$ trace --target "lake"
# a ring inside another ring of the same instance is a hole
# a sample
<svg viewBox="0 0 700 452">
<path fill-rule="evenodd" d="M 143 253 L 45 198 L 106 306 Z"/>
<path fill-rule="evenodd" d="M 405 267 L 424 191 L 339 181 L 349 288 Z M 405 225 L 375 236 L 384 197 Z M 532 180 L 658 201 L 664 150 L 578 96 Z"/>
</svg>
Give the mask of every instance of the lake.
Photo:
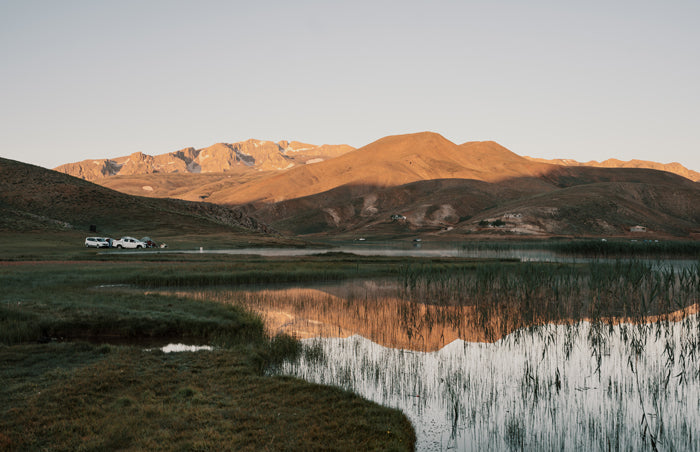
<svg viewBox="0 0 700 452">
<path fill-rule="evenodd" d="M 476 242 L 424 242 L 381 241 L 373 242 L 365 241 L 355 242 L 334 242 L 332 246 L 313 248 L 273 248 L 200 249 L 182 250 L 117 250 L 101 251 L 100 254 L 194 254 L 235 255 L 239 256 L 252 255 L 268 257 L 287 257 L 319 255 L 329 253 L 344 253 L 362 256 L 394 257 L 498 259 L 528 262 L 584 263 L 595 262 L 613 262 L 621 258 L 605 258 L 565 253 L 544 246 L 540 248 L 530 245 L 508 245 L 480 244 Z M 698 262 L 698 258 L 659 258 L 642 254 L 638 257 L 626 258 L 622 260 L 644 261 L 663 265 L 671 265 L 678 268 L 695 266 Z"/>
<path fill-rule="evenodd" d="M 495 263 L 453 275 L 425 267 L 407 268 L 396 278 L 273 288 L 220 288 L 183 294 L 243 305 L 261 314 L 271 334 L 283 332 L 301 337 L 306 347 L 300 358 L 271 371 L 344 388 L 381 404 L 402 409 L 416 428 L 419 450 L 609 450 L 667 449 L 672 450 L 700 450 L 700 322 L 697 314 L 700 279 L 697 267 L 682 268 L 624 262 L 611 265 L 598 262 L 585 267 Z"/>
</svg>

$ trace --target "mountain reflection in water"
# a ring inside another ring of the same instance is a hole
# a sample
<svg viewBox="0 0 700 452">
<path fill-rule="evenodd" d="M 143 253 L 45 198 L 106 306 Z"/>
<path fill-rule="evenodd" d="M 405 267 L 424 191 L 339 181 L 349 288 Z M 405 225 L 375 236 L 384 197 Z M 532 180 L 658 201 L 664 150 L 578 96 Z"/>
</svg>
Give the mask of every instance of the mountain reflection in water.
<svg viewBox="0 0 700 452">
<path fill-rule="evenodd" d="M 652 440 L 674 450 L 698 450 L 700 437 L 693 433 L 700 420 L 700 380 L 698 303 L 673 311 L 643 316 L 583 318 L 561 318 L 541 311 L 530 317 L 522 305 L 483 306 L 412 302 L 396 281 L 379 281 L 357 281 L 314 287 L 234 291 L 218 295 L 243 304 L 262 314 L 271 333 L 285 332 L 304 339 L 307 351 L 297 361 L 285 363 L 277 372 L 313 382 L 338 386 L 386 406 L 398 408 L 408 416 L 417 431 L 417 450 L 598 450 L 637 450 L 650 446 Z"/>
<path fill-rule="evenodd" d="M 472 342 L 483 342 L 487 340 L 486 328 L 477 325 L 475 307 L 435 306 L 407 301 L 396 296 L 396 285 L 390 282 L 354 281 L 345 284 L 313 289 L 307 288 L 292 288 L 238 293 L 245 297 L 247 306 L 260 313 L 271 333 L 286 333 L 300 338 L 323 337 L 345 337 L 359 335 L 387 347 L 425 351 L 434 351 L 459 338 Z"/>
<path fill-rule="evenodd" d="M 231 290 L 198 291 L 195 295 L 202 298 L 241 304 L 261 315 L 270 335 L 285 333 L 301 339 L 317 337 L 342 338 L 359 335 L 385 347 L 427 352 L 438 350 L 458 339 L 468 342 L 495 342 L 519 329 L 550 323 L 566 324 L 591 319 L 585 315 L 555 315 L 539 310 L 525 312 L 522 305 L 513 303 L 453 304 L 430 303 L 413 301 L 395 280 L 354 280 L 333 284 L 322 284 L 313 286 L 273 289 L 255 288 Z M 633 323 L 651 323 L 661 321 L 677 321 L 698 311 L 698 304 L 673 311 L 640 316 L 623 315 L 617 316 L 601 316 L 595 319 L 599 323 L 614 325 L 622 322 Z"/>
<path fill-rule="evenodd" d="M 499 266 L 479 266 L 454 275 L 435 268 L 407 268 L 394 280 L 357 281 L 301 287 L 271 288 L 219 288 L 182 294 L 246 306 L 262 315 L 271 334 L 284 332 L 304 339 L 305 349 L 298 360 L 288 362 L 274 372 L 345 388 L 373 401 L 402 410 L 416 427 L 418 450 L 638 450 L 643 449 L 700 450 L 700 325 L 697 312 L 700 293 L 699 267 L 654 269 L 637 265 L 572 267 Z"/>
</svg>

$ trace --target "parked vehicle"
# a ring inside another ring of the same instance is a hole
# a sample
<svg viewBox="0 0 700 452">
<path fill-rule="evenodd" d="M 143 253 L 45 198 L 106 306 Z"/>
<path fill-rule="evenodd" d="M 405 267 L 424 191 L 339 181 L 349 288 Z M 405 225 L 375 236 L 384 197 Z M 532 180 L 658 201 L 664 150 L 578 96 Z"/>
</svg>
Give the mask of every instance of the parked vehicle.
<svg viewBox="0 0 700 452">
<path fill-rule="evenodd" d="M 149 237 L 144 237 L 140 240 L 145 243 L 148 248 L 154 248 L 157 246 L 155 242 Z"/>
<path fill-rule="evenodd" d="M 85 246 L 89 248 L 91 247 L 98 248 L 109 248 L 110 246 L 108 239 L 104 237 L 87 237 L 85 240 Z"/>
<path fill-rule="evenodd" d="M 113 241 L 113 247 L 120 248 L 128 248 L 132 249 L 147 248 L 146 243 L 140 240 L 128 236 L 126 237 L 122 237 L 121 239 Z"/>
</svg>

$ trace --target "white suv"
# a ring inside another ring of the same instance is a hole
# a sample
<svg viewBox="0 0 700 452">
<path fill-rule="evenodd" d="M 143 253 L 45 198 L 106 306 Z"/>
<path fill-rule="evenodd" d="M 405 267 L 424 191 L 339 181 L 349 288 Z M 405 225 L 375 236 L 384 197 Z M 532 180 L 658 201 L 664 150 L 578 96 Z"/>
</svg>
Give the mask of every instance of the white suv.
<svg viewBox="0 0 700 452">
<path fill-rule="evenodd" d="M 118 248 L 146 248 L 146 243 L 132 237 L 122 237 L 122 238 L 113 242 L 112 246 Z"/>
<path fill-rule="evenodd" d="M 85 246 L 89 248 L 89 247 L 100 248 L 109 248 L 110 246 L 108 239 L 104 237 L 87 237 L 85 240 Z"/>
</svg>

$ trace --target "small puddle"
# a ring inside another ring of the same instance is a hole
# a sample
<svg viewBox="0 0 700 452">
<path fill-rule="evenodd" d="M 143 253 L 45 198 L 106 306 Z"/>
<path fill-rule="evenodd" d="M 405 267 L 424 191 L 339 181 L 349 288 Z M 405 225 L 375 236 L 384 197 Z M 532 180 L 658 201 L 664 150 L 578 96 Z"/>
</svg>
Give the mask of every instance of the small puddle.
<svg viewBox="0 0 700 452">
<path fill-rule="evenodd" d="M 174 344 L 175 343 L 170 343 L 158 349 L 165 353 L 190 352 L 207 351 L 211 351 L 214 349 L 212 346 L 204 345 L 188 345 L 180 343 Z M 152 351 L 157 349 L 144 349 L 147 351 Z"/>
</svg>

